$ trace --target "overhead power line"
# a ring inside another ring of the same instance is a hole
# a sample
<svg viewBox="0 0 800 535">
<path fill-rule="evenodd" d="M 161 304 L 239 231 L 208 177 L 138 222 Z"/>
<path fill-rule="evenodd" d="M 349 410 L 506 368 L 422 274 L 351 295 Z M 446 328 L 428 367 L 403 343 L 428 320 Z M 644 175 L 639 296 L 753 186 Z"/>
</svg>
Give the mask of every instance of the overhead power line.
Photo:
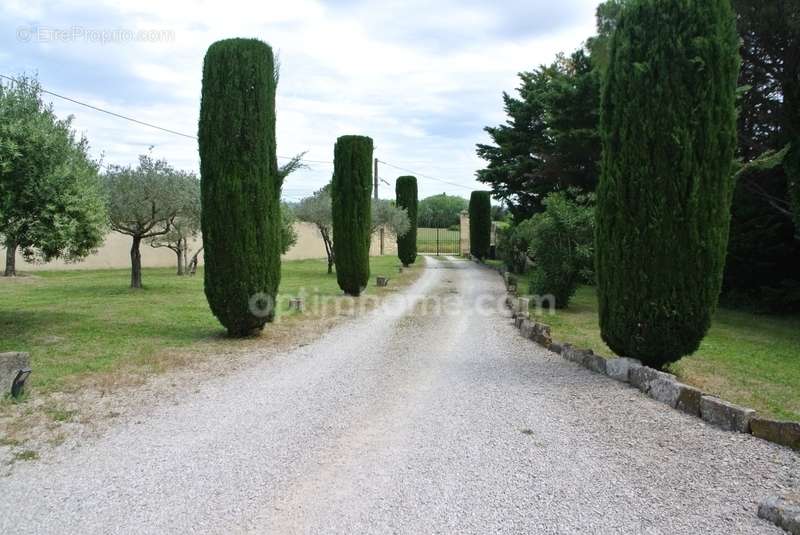
<svg viewBox="0 0 800 535">
<path fill-rule="evenodd" d="M 196 136 L 183 133 L 167 128 L 143 121 L 108 110 L 53 92 L 40 87 L 41 92 L 88 108 L 100 112 L 125 120 L 176 135 L 197 140 Z M 0 74 L 0 77 L 9 80 L 18 84 L 26 84 L 12 77 Z"/>
<path fill-rule="evenodd" d="M 197 141 L 197 136 L 185 133 L 114 112 L 52 91 L 47 90 L 39 86 L 41 92 L 110 116 L 164 132 Z M 382 160 L 377 160 L 381 163 L 390 167 L 406 172 L 411 173 L 419 177 L 464 189 L 471 190 L 472 188 L 453 182 L 434 177 L 392 164 Z M 310 163 L 332 165 L 333 161 L 321 160 L 314 160 L 302 158 L 301 162 Z M 18 84 L 24 84 L 26 83 L 10 76 L 0 74 L 0 78 L 5 79 Z M 290 157 L 278 155 L 278 158 L 288 160 L 293 159 Z M 389 183 L 382 179 L 380 180 L 389 186 Z"/>
<path fill-rule="evenodd" d="M 93 110 L 102 113 L 137 124 L 189 139 L 197 140 L 197 136 L 185 133 L 144 121 L 109 110 L 51 91 L 45 89 L 40 86 L 41 92 L 55 97 Z M 2 78 L 21 85 L 29 85 L 22 81 L 7 75 L 0 74 L 0 78 Z M 334 162 L 319 160 L 302 159 L 303 162 L 323 164 L 331 164 Z M 278 156 L 278 158 L 290 160 L 292 157 Z"/>
<path fill-rule="evenodd" d="M 457 183 L 430 176 L 419 172 L 392 164 L 387 162 L 383 160 L 379 160 L 379 162 L 390 167 L 406 172 L 410 173 L 416 176 L 430 180 L 469 190 L 473 189 L 462 184 Z"/>
</svg>

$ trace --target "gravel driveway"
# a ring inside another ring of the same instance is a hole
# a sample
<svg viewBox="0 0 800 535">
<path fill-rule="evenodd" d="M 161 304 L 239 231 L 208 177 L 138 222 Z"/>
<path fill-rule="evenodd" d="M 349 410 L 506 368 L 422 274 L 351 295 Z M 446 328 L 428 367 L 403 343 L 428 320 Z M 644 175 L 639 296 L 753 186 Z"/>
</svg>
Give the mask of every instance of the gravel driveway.
<svg viewBox="0 0 800 535">
<path fill-rule="evenodd" d="M 426 274 L 405 293 L 405 306 L 388 306 L 333 329 L 316 342 L 276 358 L 264 359 L 251 369 L 198 385 L 180 404 L 161 406 L 146 419 L 123 422 L 103 437 L 74 450 L 59 451 L 51 462 L 18 463 L 10 476 L 0 479 L 0 533 L 491 533 L 783 533 L 755 516 L 758 500 L 800 485 L 800 456 L 749 436 L 719 431 L 641 395 L 638 391 L 573 365 L 519 337 L 506 312 L 494 306 L 489 314 L 479 312 L 476 303 L 495 303 L 505 292 L 497 274 L 464 261 L 428 258 Z M 443 314 L 435 314 L 423 296 L 441 296 L 447 303 Z"/>
</svg>

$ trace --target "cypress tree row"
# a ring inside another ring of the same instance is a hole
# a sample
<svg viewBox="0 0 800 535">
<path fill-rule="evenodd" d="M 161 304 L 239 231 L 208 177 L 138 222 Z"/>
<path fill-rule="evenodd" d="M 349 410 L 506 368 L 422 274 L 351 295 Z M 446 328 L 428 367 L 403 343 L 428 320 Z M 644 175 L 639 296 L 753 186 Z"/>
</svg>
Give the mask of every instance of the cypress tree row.
<svg viewBox="0 0 800 535">
<path fill-rule="evenodd" d="M 469 206 L 469 223 L 470 251 L 472 256 L 480 260 L 487 258 L 489 254 L 491 235 L 491 211 L 490 192 L 486 191 L 473 191 L 471 195 Z"/>
<path fill-rule="evenodd" d="M 282 180 L 279 175 L 276 161 L 275 114 L 276 74 L 272 48 L 257 39 L 229 39 L 216 42 L 209 47 L 204 60 L 198 139 L 199 143 L 202 201 L 201 223 L 205 258 L 204 282 L 206 296 L 213 313 L 232 336 L 242 336 L 261 330 L 274 316 L 274 301 L 280 279 L 281 219 L 279 198 Z"/>
<path fill-rule="evenodd" d="M 408 266 L 414 263 L 417 255 L 417 228 L 418 196 L 417 179 L 413 176 L 400 176 L 396 182 L 396 202 L 398 207 L 406 210 L 410 223 L 410 227 L 407 233 L 397 239 L 398 251 L 398 257 L 404 266 Z"/>
<path fill-rule="evenodd" d="M 612 42 L 608 69 L 601 105 L 601 129 L 603 144 L 602 174 L 597 194 L 596 267 L 602 337 L 616 354 L 640 359 L 650 366 L 661 367 L 695 351 L 709 328 L 719 294 L 727 244 L 733 186 L 731 167 L 736 135 L 735 93 L 739 63 L 738 40 L 730 0 L 632 0 L 625 6 Z"/>
<path fill-rule="evenodd" d="M 371 206 L 373 141 L 370 137 L 349 135 L 338 138 L 334 148 L 334 171 L 331 185 L 333 232 L 333 245 L 338 284 L 346 294 L 357 296 L 366 288 L 370 273 L 369 266 L 369 251 L 371 239 Z"/>
</svg>

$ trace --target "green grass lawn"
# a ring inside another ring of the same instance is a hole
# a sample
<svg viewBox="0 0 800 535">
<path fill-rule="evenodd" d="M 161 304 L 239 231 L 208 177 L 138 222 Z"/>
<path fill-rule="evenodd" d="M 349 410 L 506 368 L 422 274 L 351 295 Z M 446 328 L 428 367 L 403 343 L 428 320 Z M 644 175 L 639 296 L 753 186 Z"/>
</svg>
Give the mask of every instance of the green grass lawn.
<svg viewBox="0 0 800 535">
<path fill-rule="evenodd" d="M 800 421 L 800 317 L 780 317 L 759 315 L 728 309 L 720 309 L 707 336 L 696 353 L 673 364 L 670 370 L 683 381 L 732 402 L 751 407 L 764 414 L 779 418 Z M 580 287 L 568 309 L 557 311 L 555 315 L 535 313 L 541 321 L 552 326 L 553 339 L 584 348 L 591 348 L 604 355 L 612 355 L 611 351 L 602 341 L 598 326 L 596 297 L 594 287 Z"/>
<path fill-rule="evenodd" d="M 82 378 L 92 373 L 112 371 L 121 366 L 144 368 L 157 366 L 160 361 L 153 358 L 176 348 L 184 349 L 205 342 L 224 345 L 225 349 L 241 346 L 244 342 L 225 338 L 224 330 L 210 312 L 203 291 L 202 270 L 194 277 L 177 277 L 172 268 L 143 270 L 144 290 L 129 290 L 129 270 L 67 271 L 41 272 L 13 279 L 0 279 L 0 351 L 25 351 L 31 354 L 33 373 L 31 383 L 38 392 L 58 389 L 71 379 Z M 314 295 L 341 296 L 334 274 L 328 276 L 324 259 L 283 262 L 279 307 L 280 323 L 300 320 L 308 316 L 288 312 L 288 299 L 305 289 L 308 305 Z M 383 293 L 413 280 L 420 269 L 405 270 L 403 274 L 397 273 L 398 259 L 392 255 L 371 258 L 372 274 L 368 294 Z M 373 289 L 376 275 L 386 275 L 392 279 L 390 289 Z M 265 334 L 276 329 L 268 325 Z"/>
</svg>

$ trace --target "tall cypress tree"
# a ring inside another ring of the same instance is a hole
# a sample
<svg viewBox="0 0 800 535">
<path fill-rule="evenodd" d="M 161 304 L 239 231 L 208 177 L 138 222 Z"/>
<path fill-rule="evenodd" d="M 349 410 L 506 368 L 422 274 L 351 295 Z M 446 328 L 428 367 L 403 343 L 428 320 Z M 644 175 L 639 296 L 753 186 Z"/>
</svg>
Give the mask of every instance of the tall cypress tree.
<svg viewBox="0 0 800 535">
<path fill-rule="evenodd" d="M 348 295 L 359 296 L 366 286 L 370 275 L 369 262 L 369 251 L 371 239 L 371 206 L 373 141 L 370 137 L 349 135 L 338 138 L 334 148 L 334 170 L 331 186 L 333 229 L 333 245 L 338 285 Z"/>
<path fill-rule="evenodd" d="M 282 180 L 276 162 L 275 119 L 276 72 L 272 49 L 257 39 L 227 39 L 212 44 L 207 51 L 204 62 L 198 139 L 201 163 L 202 215 L 201 220 L 205 260 L 205 292 L 212 311 L 232 336 L 242 336 L 258 331 L 274 317 L 274 302 L 280 279 L 281 221 L 279 198 Z"/>
<path fill-rule="evenodd" d="M 417 255 L 417 232 L 418 192 L 417 181 L 414 176 L 400 176 L 396 182 L 396 200 L 397 206 L 406 210 L 409 217 L 410 227 L 407 233 L 397 239 L 398 251 L 398 256 L 404 266 L 408 266 L 414 263 Z"/>
<path fill-rule="evenodd" d="M 488 257 L 489 253 L 491 237 L 491 209 L 490 192 L 486 191 L 473 191 L 471 195 L 469 206 L 469 211 L 470 253 L 477 259 L 482 260 Z"/>
<path fill-rule="evenodd" d="M 602 337 L 611 349 L 621 355 L 638 358 L 658 368 L 696 350 L 709 327 L 718 297 L 727 244 L 732 192 L 731 163 L 734 151 L 736 126 L 735 93 L 738 68 L 738 40 L 730 0 L 633 0 L 625 5 L 612 43 L 601 107 L 601 125 L 604 151 L 597 203 L 596 265 Z"/>
</svg>

